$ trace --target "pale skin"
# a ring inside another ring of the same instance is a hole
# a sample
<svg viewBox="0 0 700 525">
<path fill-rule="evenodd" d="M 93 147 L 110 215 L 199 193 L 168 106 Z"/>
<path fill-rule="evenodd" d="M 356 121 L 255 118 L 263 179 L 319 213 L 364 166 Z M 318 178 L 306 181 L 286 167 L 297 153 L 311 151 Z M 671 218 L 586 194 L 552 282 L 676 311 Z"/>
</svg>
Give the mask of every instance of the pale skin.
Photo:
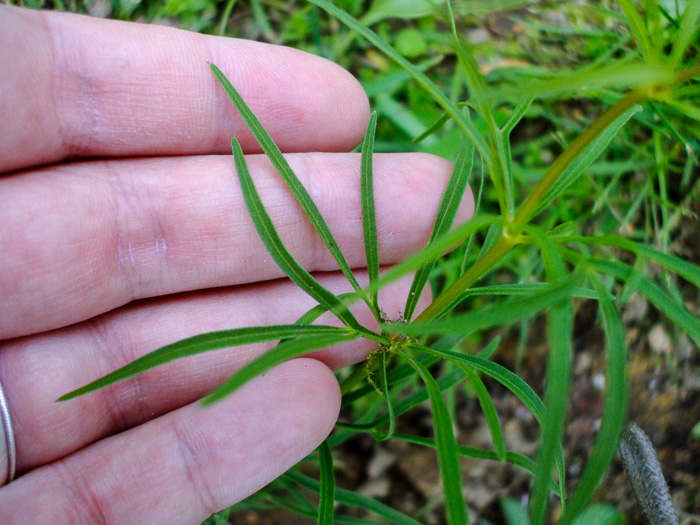
<svg viewBox="0 0 700 525">
<path fill-rule="evenodd" d="M 251 42 L 198 35 L 174 29 L 0 6 L 0 377 L 14 422 L 17 445 L 17 479 L 0 489 L 0 523 L 109 524 L 174 523 L 195 524 L 263 487 L 312 451 L 329 434 L 339 413 L 340 392 L 332 371 L 363 359 L 373 346 L 361 341 L 286 362 L 211 408 L 201 409 L 196 400 L 269 345 L 257 345 L 219 351 L 173 363 L 77 400 L 56 404 L 56 398 L 162 345 L 205 331 L 293 322 L 315 303 L 284 277 L 262 245 L 245 208 L 230 152 L 230 136 L 240 139 L 256 185 L 284 241 L 298 260 L 334 293 L 349 291 L 349 285 L 268 162 L 210 72 L 207 62 L 216 63 L 231 80 L 272 135 L 311 194 L 359 278 L 366 282 L 359 190 L 359 155 L 347 153 L 361 140 L 368 117 L 369 104 L 357 80 L 335 64 L 296 50 Z M 375 180 L 381 262 L 389 266 L 424 245 L 452 166 L 447 161 L 424 153 L 375 156 Z M 399 314 L 411 279 L 384 289 L 379 299 L 386 312 Z M 459 211 L 458 223 L 470 218 L 474 203 L 468 192 Z M 372 318 L 366 307 L 355 307 L 360 321 L 371 326 Z"/>
</svg>

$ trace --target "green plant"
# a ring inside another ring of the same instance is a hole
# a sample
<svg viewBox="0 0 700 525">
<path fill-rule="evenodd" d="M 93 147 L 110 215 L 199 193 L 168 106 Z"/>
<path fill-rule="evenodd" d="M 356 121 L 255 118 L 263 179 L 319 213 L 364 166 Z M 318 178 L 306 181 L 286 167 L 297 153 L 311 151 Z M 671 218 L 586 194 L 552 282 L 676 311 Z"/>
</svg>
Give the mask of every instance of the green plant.
<svg viewBox="0 0 700 525">
<path fill-rule="evenodd" d="M 561 523 L 573 523 L 594 510 L 588 505 L 614 457 L 626 417 L 627 395 L 625 335 L 617 304 L 634 292 L 641 294 L 700 346 L 700 322 L 684 305 L 673 281 L 648 275 L 652 263 L 700 288 L 700 268 L 668 252 L 668 224 L 671 220 L 665 162 L 657 162 L 654 175 L 659 189 L 659 212 L 650 214 L 658 223 L 658 249 L 602 228 L 602 234 L 586 235 L 584 227 L 589 214 L 565 220 L 568 194 L 630 120 L 643 123 L 656 160 L 661 158 L 668 136 L 690 146 L 700 120 L 698 105 L 700 67 L 686 65 L 697 56 L 698 1 L 689 1 L 675 16 L 652 2 L 645 2 L 643 14 L 627 0 L 618 2 L 639 49 L 614 60 L 594 62 L 561 75 L 534 73 L 524 78 L 506 78 L 491 87 L 477 64 L 472 46 L 460 36 L 449 2 L 443 15 L 452 29 L 452 43 L 469 97 L 465 103 L 456 103 L 427 76 L 367 26 L 382 19 L 379 1 L 363 24 L 326 0 L 309 0 L 366 39 L 401 67 L 444 112 L 420 138 L 432 137 L 451 121 L 463 138 L 427 247 L 380 275 L 374 212 L 372 165 L 377 116 L 371 117 L 363 143 L 361 188 L 365 245 L 371 285 L 364 289 L 357 282 L 318 210 L 282 155 L 230 82 L 212 65 L 215 74 L 355 290 L 346 296 L 334 296 L 294 260 L 282 243 L 260 199 L 236 139 L 231 148 L 249 211 L 269 253 L 290 278 L 319 303 L 294 325 L 255 327 L 205 334 L 169 345 L 61 398 L 65 400 L 82 395 L 170 361 L 206 351 L 263 341 L 281 340 L 276 348 L 249 363 L 202 400 L 207 405 L 228 395 L 255 376 L 292 357 L 361 337 L 378 343 L 368 362 L 343 375 L 344 404 L 366 403 L 369 409 L 350 422 L 338 423 L 337 430 L 309 461 L 321 465 L 320 483 L 295 470 L 284 475 L 266 492 L 274 503 L 324 523 L 354 519 L 334 516 L 333 501 L 363 508 L 390 522 L 414 523 L 418 521 L 374 500 L 334 487 L 331 449 L 358 432 L 369 432 L 379 439 L 398 439 L 435 448 L 442 478 L 447 522 L 468 523 L 458 456 L 508 461 L 532 473 L 534 480 L 528 515 L 530 524 L 547 523 L 552 492 L 561 498 Z M 593 451 L 576 488 L 567 496 L 562 441 L 570 389 L 574 304 L 577 296 L 596 300 L 605 334 L 607 370 L 603 420 Z M 608 108 L 569 141 L 531 187 L 514 166 L 510 134 L 534 106 L 583 88 Z M 474 334 L 528 320 L 546 312 L 548 355 L 544 400 L 521 377 L 490 359 L 499 344 L 496 338 L 477 355 L 467 354 L 459 343 Z M 520 399 L 542 425 L 537 461 L 506 450 L 501 424 L 481 374 L 499 382 Z M 487 419 L 493 442 L 492 452 L 458 445 L 454 432 L 450 406 L 442 396 L 464 381 L 470 382 Z M 452 228 L 456 211 L 474 166 L 489 175 L 496 214 L 481 213 L 469 223 Z M 383 313 L 376 297 L 379 288 L 411 272 L 416 272 L 401 320 L 392 321 Z M 396 433 L 395 418 L 428 399 L 434 419 L 434 439 Z M 527 254 L 530 281 L 473 288 L 476 282 L 494 269 L 508 267 L 515 251 Z M 414 318 L 417 299 L 438 267 L 441 290 L 429 307 Z M 360 325 L 347 306 L 364 300 L 382 326 L 380 333 Z M 312 324 L 326 310 L 343 322 L 343 328 Z M 493 298 L 477 311 L 464 311 L 463 302 L 472 297 Z M 296 487 L 320 493 L 320 504 L 311 504 Z M 637 257 L 633 265 L 626 264 L 617 249 Z M 472 253 L 472 245 L 481 241 L 481 252 Z M 438 259 L 447 249 L 455 249 L 447 259 Z"/>
</svg>

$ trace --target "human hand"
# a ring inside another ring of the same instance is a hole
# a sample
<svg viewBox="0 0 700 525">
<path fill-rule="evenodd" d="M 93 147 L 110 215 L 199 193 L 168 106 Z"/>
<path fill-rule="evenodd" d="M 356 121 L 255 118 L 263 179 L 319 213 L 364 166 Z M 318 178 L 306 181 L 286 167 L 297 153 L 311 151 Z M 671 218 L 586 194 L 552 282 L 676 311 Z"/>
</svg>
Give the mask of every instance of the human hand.
<svg viewBox="0 0 700 525">
<path fill-rule="evenodd" d="M 109 388 L 66 403 L 55 403 L 56 398 L 165 344 L 202 332 L 253 325 L 292 323 L 315 302 L 285 278 L 265 250 L 245 207 L 230 154 L 230 136 L 237 136 L 248 155 L 260 150 L 209 71 L 208 61 L 217 64 L 233 82 L 281 148 L 312 195 L 353 268 L 365 265 L 359 190 L 359 155 L 344 153 L 360 142 L 368 115 L 367 99 L 357 81 L 331 62 L 295 50 L 251 42 L 198 35 L 173 29 L 0 6 L 0 230 L 0 377 L 15 429 L 18 479 L 0 489 L 0 523 L 195 523 L 257 491 L 309 453 L 328 435 L 338 415 L 340 396 L 333 369 L 361 360 L 371 348 L 363 340 L 287 362 L 210 408 L 201 409 L 195 401 L 270 345 L 254 345 L 213 352 L 163 366 Z M 381 263 L 394 263 L 425 244 L 451 168 L 448 161 L 422 154 L 375 155 L 375 178 Z M 258 189 L 292 254 L 330 290 L 340 294 L 350 288 L 282 181 L 262 154 L 246 158 Z M 395 313 L 403 304 L 410 282 L 403 281 L 382 291 L 381 301 L 386 311 Z M 370 312 L 358 304 L 354 313 L 363 324 L 371 324 Z M 459 211 L 458 222 L 472 214 L 470 194 Z"/>
</svg>

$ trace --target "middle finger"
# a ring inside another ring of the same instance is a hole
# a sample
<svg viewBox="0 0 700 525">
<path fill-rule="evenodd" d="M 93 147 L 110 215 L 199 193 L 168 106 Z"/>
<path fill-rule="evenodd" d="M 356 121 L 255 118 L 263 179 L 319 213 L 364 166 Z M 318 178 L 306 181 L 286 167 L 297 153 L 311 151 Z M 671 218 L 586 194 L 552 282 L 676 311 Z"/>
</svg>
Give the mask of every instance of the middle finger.
<svg viewBox="0 0 700 525">
<path fill-rule="evenodd" d="M 0 340 L 73 324 L 137 299 L 191 290 L 253 282 L 281 277 L 282 273 L 263 246 L 246 209 L 230 156 L 93 161 L 46 168 L 0 179 L 0 297 Z M 397 262 L 426 243 L 452 165 L 441 158 L 424 154 L 386 154 L 375 156 L 375 192 L 380 259 L 383 264 Z M 290 164 L 312 196 L 352 267 L 365 265 L 359 185 L 359 154 L 312 153 L 287 155 Z M 309 271 L 337 270 L 337 265 L 265 156 L 248 156 L 251 172 L 265 204 L 290 251 Z M 473 209 L 471 193 L 467 192 L 456 221 L 466 220 Z"/>
</svg>

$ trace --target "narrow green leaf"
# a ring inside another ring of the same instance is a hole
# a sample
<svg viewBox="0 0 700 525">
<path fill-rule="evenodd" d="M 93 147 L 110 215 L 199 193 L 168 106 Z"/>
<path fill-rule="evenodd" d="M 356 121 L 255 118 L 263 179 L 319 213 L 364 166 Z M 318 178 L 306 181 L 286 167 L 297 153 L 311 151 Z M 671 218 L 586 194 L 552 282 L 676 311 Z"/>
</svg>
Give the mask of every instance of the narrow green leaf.
<svg viewBox="0 0 700 525">
<path fill-rule="evenodd" d="M 468 237 L 473 233 L 483 229 L 492 224 L 501 220 L 500 216 L 489 215 L 483 214 L 455 227 L 419 251 L 393 266 L 388 270 L 383 272 L 376 284 L 367 288 L 363 292 L 370 292 L 375 288 L 380 288 L 415 270 L 430 260 L 438 257 Z"/>
<path fill-rule="evenodd" d="M 529 109 L 534 99 L 533 97 L 524 97 L 521 101 L 514 109 L 506 123 L 501 130 L 505 138 L 508 139 L 512 131 L 523 118 Z"/>
<path fill-rule="evenodd" d="M 331 232 L 305 187 L 301 183 L 270 136 L 231 83 L 216 65 L 210 64 L 211 69 L 260 145 L 299 203 L 314 228 L 338 264 L 340 269 L 355 289 L 359 291 L 360 287 Z"/>
<path fill-rule="evenodd" d="M 398 417 L 418 406 L 424 403 L 429 399 L 427 388 L 423 387 L 416 389 L 410 394 L 394 405 L 393 410 L 394 417 Z M 390 414 L 384 414 L 369 422 L 351 423 L 340 422 L 336 423 L 336 428 L 349 429 L 356 431 L 370 432 L 375 434 L 377 429 L 389 424 Z M 465 376 L 463 370 L 459 369 L 455 369 L 440 377 L 437 381 L 438 387 L 441 392 L 446 392 L 453 388 L 464 380 Z M 332 442 L 334 446 L 338 443 Z"/>
<path fill-rule="evenodd" d="M 500 365 L 479 357 L 446 350 L 440 350 L 415 343 L 409 343 L 409 348 L 436 356 L 442 359 L 446 359 L 456 364 L 463 364 L 475 370 L 482 372 L 500 383 L 518 397 L 531 412 L 541 425 L 544 420 L 546 409 L 544 403 L 529 385 L 517 375 Z"/>
<path fill-rule="evenodd" d="M 329 310 L 323 305 L 320 304 L 313 307 L 303 314 L 295 323 L 297 325 L 307 325 L 312 323 Z M 345 293 L 337 296 L 339 300 L 344 301 L 356 297 L 356 293 Z"/>
<path fill-rule="evenodd" d="M 387 378 L 387 352 L 382 350 L 380 357 L 379 371 L 380 381 L 380 387 L 387 406 L 388 429 L 384 432 L 378 431 L 374 432 L 375 438 L 380 441 L 386 440 L 391 438 L 395 431 L 395 416 L 393 404 L 389 390 L 389 384 Z"/>
<path fill-rule="evenodd" d="M 617 0 L 626 17 L 633 36 L 637 41 L 641 47 L 643 56 L 648 59 L 653 58 L 654 53 L 650 42 L 650 38 L 645 24 L 635 5 L 629 0 Z"/>
<path fill-rule="evenodd" d="M 534 487 L 531 494 L 530 507 L 530 521 L 532 525 L 544 525 L 547 521 L 547 512 L 549 504 L 549 486 L 554 466 L 557 466 L 559 480 L 562 484 L 565 473 L 563 466 L 556 459 L 561 450 L 562 436 L 568 407 L 572 357 L 573 309 L 570 299 L 565 297 L 551 307 L 548 313 L 547 326 L 548 349 L 545 394 L 545 403 L 547 407 L 547 416 L 541 430 L 540 444 L 537 456 L 537 473 Z M 549 281 L 561 280 L 566 270 L 563 262 L 551 242 L 543 234 L 535 238 L 541 249 Z M 564 493 L 561 494 L 561 503 L 564 510 Z"/>
<path fill-rule="evenodd" d="M 456 440 L 453 429 L 453 424 L 441 393 L 435 380 L 428 370 L 415 360 L 403 353 L 402 357 L 408 364 L 412 366 L 421 377 L 428 391 L 434 425 L 436 447 L 444 494 L 445 507 L 448 525 L 461 525 L 469 523 L 466 504 L 464 498 L 462 481 Z"/>
<path fill-rule="evenodd" d="M 500 295 L 504 296 L 531 295 L 545 289 L 550 284 L 542 282 L 534 283 L 521 283 L 470 288 L 466 290 L 459 300 L 461 301 L 466 298 L 473 296 Z M 591 299 L 597 299 L 598 295 L 596 291 L 588 288 L 580 287 L 576 287 L 571 290 L 571 297 Z"/>
<path fill-rule="evenodd" d="M 392 331 L 411 335 L 444 334 L 450 334 L 454 337 L 462 338 L 474 332 L 500 326 L 507 326 L 521 319 L 531 317 L 550 307 L 562 298 L 570 296 L 580 278 L 577 274 L 573 274 L 547 285 L 543 290 L 527 296 L 507 300 L 497 304 L 491 304 L 479 310 L 431 321 L 391 325 Z"/>
<path fill-rule="evenodd" d="M 557 240 L 563 242 L 578 242 L 590 244 L 596 244 L 617 247 L 633 253 L 644 258 L 652 261 L 683 278 L 700 289 L 700 267 L 689 262 L 679 257 L 664 253 L 644 244 L 638 243 L 624 237 L 613 235 L 603 235 L 601 236 L 567 236 Z"/>
<path fill-rule="evenodd" d="M 361 154 L 361 197 L 364 241 L 370 285 L 376 283 L 379 277 L 379 259 L 375 207 L 373 173 L 373 158 L 374 140 L 377 122 L 377 115 L 374 111 L 370 117 L 362 145 Z M 379 312 L 378 299 L 378 290 L 374 289 L 370 296 L 371 304 L 376 316 Z"/>
<path fill-rule="evenodd" d="M 443 113 L 439 118 L 424 131 L 419 135 L 414 138 L 411 142 L 415 144 L 422 142 L 425 139 L 433 135 L 440 129 L 449 121 L 450 117 L 447 113 Z"/>
<path fill-rule="evenodd" d="M 465 365 L 458 365 L 462 367 L 470 383 L 471 383 L 485 417 L 491 434 L 495 452 L 500 461 L 505 461 L 506 457 L 506 453 L 505 444 L 502 427 L 492 398 L 478 374 Z"/>
<path fill-rule="evenodd" d="M 673 47 L 670 59 L 671 63 L 675 66 L 680 64 L 689 46 L 696 42 L 695 35 L 700 27 L 699 25 L 700 17 L 700 0 L 688 0 L 681 19 L 679 30 L 673 43 Z"/>
<path fill-rule="evenodd" d="M 472 447 L 458 445 L 457 450 L 460 455 L 476 459 L 484 459 L 488 460 L 501 461 L 497 454 L 493 451 Z M 530 458 L 524 455 L 513 452 L 506 452 L 505 461 L 514 465 L 534 475 L 536 466 L 535 462 Z M 435 440 L 429 438 L 418 436 L 401 434 L 395 433 L 393 439 L 429 447 L 435 448 Z M 558 493 L 559 488 L 553 482 L 551 487 L 553 492 Z"/>
<path fill-rule="evenodd" d="M 474 155 L 473 145 L 463 140 L 451 175 L 441 201 L 428 244 L 432 244 L 441 236 L 448 232 L 454 221 L 461 201 L 465 192 L 469 176 L 472 170 Z M 418 269 L 414 277 L 404 310 L 404 315 L 407 320 L 411 319 L 421 294 L 437 258 L 437 257 L 428 260 Z"/>
<path fill-rule="evenodd" d="M 626 370 L 626 347 L 624 327 L 619 314 L 600 281 L 596 276 L 592 276 L 592 281 L 599 296 L 600 313 L 603 320 L 606 340 L 606 369 L 605 392 L 601 426 L 592 451 L 575 491 L 569 500 L 560 524 L 565 525 L 574 521 L 588 505 L 600 483 L 605 477 L 616 454 L 618 442 L 625 425 L 628 402 L 628 386 Z"/>
<path fill-rule="evenodd" d="M 202 405 L 206 406 L 214 403 L 231 394 L 252 379 L 270 370 L 277 365 L 316 350 L 355 340 L 360 336 L 359 332 L 351 332 L 346 330 L 344 334 L 325 335 L 326 334 L 301 337 L 284 341 L 279 344 L 273 349 L 257 357 L 242 367 L 212 392 L 202 399 Z"/>
<path fill-rule="evenodd" d="M 618 261 L 589 261 L 588 264 L 593 268 L 625 281 L 632 290 L 639 293 L 643 296 L 680 328 L 693 340 L 696 346 L 700 349 L 700 324 L 697 317 L 689 312 L 681 302 L 672 296 L 663 288 L 651 279 L 638 272 L 634 272 L 632 268 L 625 264 Z"/>
<path fill-rule="evenodd" d="M 390 523 L 394 523 L 402 525 L 422 525 L 418 521 L 378 501 L 355 492 L 344 489 L 336 488 L 336 501 L 342 504 L 363 509 L 372 512 L 385 519 Z M 320 485 L 317 481 L 294 470 L 288 470 L 283 476 L 316 493 L 320 493 Z"/>
<path fill-rule="evenodd" d="M 457 364 L 463 364 L 487 375 L 500 383 L 513 393 L 532 413 L 540 425 L 544 425 L 548 416 L 548 412 L 544 404 L 531 387 L 517 375 L 502 366 L 477 356 L 467 355 L 446 350 L 440 350 L 410 342 L 409 348 L 428 353 Z M 558 471 L 563 471 L 564 467 L 563 449 L 559 446 L 555 457 Z M 560 487 L 559 494 L 565 493 L 563 476 L 559 476 Z"/>
<path fill-rule="evenodd" d="M 334 521 L 335 485 L 335 477 L 333 467 L 333 460 L 330 448 L 327 441 L 324 440 L 319 447 L 320 463 L 320 495 L 318 511 L 318 525 L 332 525 Z"/>
<path fill-rule="evenodd" d="M 607 147 L 620 130 L 629 120 L 636 113 L 642 110 L 638 105 L 633 107 L 619 117 L 589 143 L 581 152 L 566 168 L 546 194 L 537 208 L 535 215 L 539 213 L 550 205 L 550 203 L 558 197 L 578 179 L 584 172 L 601 154 Z"/>
<path fill-rule="evenodd" d="M 376 390 L 372 385 L 368 384 L 351 391 L 343 390 L 343 384 L 341 384 L 341 392 L 344 393 L 341 407 L 348 406 L 358 399 L 362 398 L 368 394 L 376 392 Z M 406 364 L 401 364 L 387 373 L 387 380 L 390 387 L 409 378 L 415 374 L 412 368 Z M 439 360 L 432 356 L 420 356 L 419 359 L 423 365 L 429 368 Z M 360 368 L 364 371 L 365 368 L 363 364 Z"/>
<path fill-rule="evenodd" d="M 465 118 L 455 103 L 450 100 L 439 87 L 413 65 L 409 62 L 373 31 L 341 9 L 326 0 L 307 0 L 311 3 L 324 10 L 344 24 L 361 35 L 409 73 L 416 81 L 455 121 L 474 144 L 476 149 L 487 164 L 490 162 L 490 151 L 483 138 L 472 122 Z"/>
<path fill-rule="evenodd" d="M 347 333 L 346 329 L 331 326 L 313 325 L 273 325 L 271 326 L 248 327 L 230 330 L 217 331 L 193 336 L 162 347 L 141 357 L 93 382 L 60 397 L 57 401 L 65 401 L 105 387 L 161 365 L 183 358 L 214 350 L 268 341 L 272 341 L 302 335 L 342 335 Z"/>
<path fill-rule="evenodd" d="M 233 138 L 232 143 L 233 154 L 240 183 L 246 205 L 259 235 L 273 259 L 289 278 L 307 293 L 349 326 L 359 328 L 359 324 L 346 305 L 336 296 L 324 287 L 308 272 L 301 266 L 285 247 L 258 194 L 249 172 L 242 149 L 237 139 Z"/>
</svg>

